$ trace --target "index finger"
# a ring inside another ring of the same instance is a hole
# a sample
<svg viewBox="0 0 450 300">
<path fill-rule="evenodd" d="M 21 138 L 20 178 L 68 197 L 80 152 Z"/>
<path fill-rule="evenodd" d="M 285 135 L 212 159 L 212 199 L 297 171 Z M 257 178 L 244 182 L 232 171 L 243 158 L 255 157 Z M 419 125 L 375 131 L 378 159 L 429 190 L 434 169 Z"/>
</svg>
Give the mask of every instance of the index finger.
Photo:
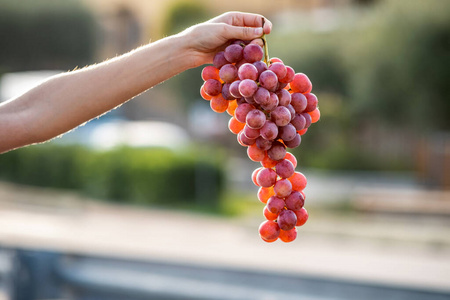
<svg viewBox="0 0 450 300">
<path fill-rule="evenodd" d="M 213 21 L 225 22 L 230 25 L 238 26 L 255 27 L 263 27 L 265 35 L 266 34 L 270 33 L 272 28 L 272 23 L 268 19 L 263 16 L 259 14 L 239 12 L 228 12 L 212 20 Z"/>
</svg>

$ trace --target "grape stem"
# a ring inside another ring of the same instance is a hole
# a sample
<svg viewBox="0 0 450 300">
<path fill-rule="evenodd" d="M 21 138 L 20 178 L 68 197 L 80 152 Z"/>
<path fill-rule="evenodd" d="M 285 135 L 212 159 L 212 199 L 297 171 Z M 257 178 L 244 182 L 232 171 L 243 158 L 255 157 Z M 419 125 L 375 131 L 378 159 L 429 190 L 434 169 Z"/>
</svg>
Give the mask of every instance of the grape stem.
<svg viewBox="0 0 450 300">
<path fill-rule="evenodd" d="M 269 59 L 268 46 L 265 33 L 263 33 L 262 38 L 261 36 L 263 42 L 264 48 L 264 62 L 265 62 L 267 66 L 269 62 Z M 262 26 L 264 30 L 264 28 L 265 20 L 263 16 L 262 18 Z"/>
</svg>

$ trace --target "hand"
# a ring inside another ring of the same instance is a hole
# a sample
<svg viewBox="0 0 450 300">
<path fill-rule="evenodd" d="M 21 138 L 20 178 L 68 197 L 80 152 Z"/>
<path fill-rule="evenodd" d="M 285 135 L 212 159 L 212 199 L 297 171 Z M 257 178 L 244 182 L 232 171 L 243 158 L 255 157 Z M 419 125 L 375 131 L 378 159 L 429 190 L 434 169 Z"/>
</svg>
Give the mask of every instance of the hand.
<svg viewBox="0 0 450 300">
<path fill-rule="evenodd" d="M 261 15 L 249 13 L 233 12 L 228 12 L 203 23 L 193 26 L 180 33 L 186 36 L 189 42 L 189 46 L 193 52 L 192 63 L 194 67 L 204 64 L 211 63 L 215 54 L 219 51 L 224 49 L 229 43 L 229 41 L 235 39 L 250 40 L 263 46 L 261 38 L 263 34 L 270 34 L 272 27 L 272 23 Z"/>
</svg>

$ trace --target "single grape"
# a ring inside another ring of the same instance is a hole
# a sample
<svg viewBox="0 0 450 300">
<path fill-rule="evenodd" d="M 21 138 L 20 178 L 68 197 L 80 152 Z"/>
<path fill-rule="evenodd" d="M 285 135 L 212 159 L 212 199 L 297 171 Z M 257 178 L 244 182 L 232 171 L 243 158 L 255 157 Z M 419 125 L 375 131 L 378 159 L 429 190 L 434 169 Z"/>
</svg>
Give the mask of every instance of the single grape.
<svg viewBox="0 0 450 300">
<path fill-rule="evenodd" d="M 302 114 L 296 113 L 294 118 L 291 120 L 291 124 L 295 127 L 297 131 L 300 130 L 301 130 L 305 127 L 306 123 L 306 119 L 305 118 Z"/>
<path fill-rule="evenodd" d="M 265 158 L 266 152 L 260 149 L 254 144 L 247 148 L 247 154 L 248 156 L 252 161 L 259 162 L 263 160 Z"/>
<path fill-rule="evenodd" d="M 235 63 L 239 61 L 243 58 L 243 48 L 241 45 L 237 44 L 232 44 L 228 46 L 227 46 L 224 51 L 224 55 L 225 59 L 231 63 Z"/>
<path fill-rule="evenodd" d="M 304 111 L 305 112 L 311 112 L 316 109 L 318 104 L 318 100 L 315 94 L 311 93 L 307 93 L 303 96 L 305 96 L 307 100 L 307 105 Z"/>
<path fill-rule="evenodd" d="M 219 73 L 220 78 L 226 83 L 231 83 L 237 78 L 238 74 L 237 68 L 234 65 L 230 64 L 226 64 L 220 68 Z"/>
<path fill-rule="evenodd" d="M 291 182 L 292 186 L 292 189 L 297 191 L 301 191 L 305 188 L 307 184 L 307 180 L 305 176 L 300 172 L 298 172 L 296 171 L 293 176 L 292 176 L 287 179 Z"/>
<path fill-rule="evenodd" d="M 297 217 L 297 221 L 295 226 L 301 226 L 305 224 L 308 219 L 309 216 L 307 211 L 304 207 L 299 210 L 293 212 L 295 213 Z"/>
<path fill-rule="evenodd" d="M 279 127 L 279 137 L 284 141 L 282 142 L 287 142 L 292 140 L 296 137 L 297 133 L 296 128 L 290 123 L 285 126 Z"/>
<path fill-rule="evenodd" d="M 218 69 L 219 69 L 224 65 L 229 63 L 226 59 L 224 55 L 224 51 L 220 51 L 214 56 L 213 61 L 213 66 Z"/>
<path fill-rule="evenodd" d="M 274 160 L 280 160 L 284 158 L 286 154 L 286 149 L 284 145 L 278 141 L 276 141 L 272 143 L 272 147 L 268 150 L 267 151 L 269 157 Z"/>
<path fill-rule="evenodd" d="M 266 205 L 263 210 L 263 215 L 265 216 L 266 220 L 275 221 L 277 219 L 278 215 L 279 214 L 275 214 L 271 212 L 270 212 Z"/>
<path fill-rule="evenodd" d="M 310 80 L 309 79 L 305 74 L 301 73 L 296 73 L 298 74 L 295 74 L 293 79 L 290 83 L 290 87 L 293 92 L 296 93 L 296 92 L 304 94 L 306 93 L 310 93 L 312 89 L 312 85 Z"/>
<path fill-rule="evenodd" d="M 245 60 L 251 63 L 253 63 L 259 61 L 263 58 L 264 52 L 263 54 L 263 50 L 259 45 L 255 44 L 249 44 L 243 48 L 243 56 Z"/>
<path fill-rule="evenodd" d="M 260 236 L 263 240 L 267 242 L 271 242 L 275 241 L 278 237 L 280 233 L 280 229 L 277 223 L 276 222 L 267 220 L 262 223 L 261 224 L 258 231 L 259 231 Z"/>
<path fill-rule="evenodd" d="M 264 125 L 266 121 L 266 117 L 264 113 L 261 111 L 257 109 L 254 109 L 249 112 L 248 113 L 246 117 L 246 124 L 251 128 L 256 129 L 260 129 Z"/>
<path fill-rule="evenodd" d="M 222 92 L 221 92 L 223 97 L 227 100 L 233 100 L 236 98 L 232 96 L 229 89 L 230 89 L 230 84 L 228 83 L 224 83 L 226 84 L 223 84 L 222 88 Z"/>
<path fill-rule="evenodd" d="M 307 105 L 307 100 L 306 96 L 300 93 L 293 93 L 291 96 L 291 104 L 294 108 L 297 114 L 298 113 L 303 113 Z"/>
<path fill-rule="evenodd" d="M 228 126 L 229 129 L 232 133 L 237 134 L 244 128 L 245 124 L 238 121 L 235 117 L 231 117 L 229 121 Z"/>
<path fill-rule="evenodd" d="M 310 115 L 307 113 L 302 113 L 302 114 L 305 118 L 305 128 L 309 128 L 312 122 L 312 120 L 311 115 Z"/>
<path fill-rule="evenodd" d="M 210 106 L 213 111 L 218 113 L 222 113 L 226 111 L 228 107 L 229 103 L 229 101 L 223 98 L 224 97 L 220 94 L 216 96 L 213 96 L 210 101 Z"/>
<path fill-rule="evenodd" d="M 276 172 L 272 169 L 268 168 L 264 168 L 257 174 L 256 179 L 257 183 L 262 187 L 270 187 L 274 185 L 276 181 L 277 177 L 277 176 Z"/>
<path fill-rule="evenodd" d="M 259 87 L 255 93 L 253 97 L 254 100 L 257 104 L 262 105 L 269 103 L 270 96 L 270 92 L 266 89 L 262 87 Z"/>
<path fill-rule="evenodd" d="M 293 228 L 287 231 L 283 230 L 280 230 L 279 239 L 286 243 L 291 242 L 295 240 L 297 236 L 297 228 Z"/>
<path fill-rule="evenodd" d="M 260 135 L 265 139 L 271 141 L 275 139 L 278 135 L 279 129 L 278 131 L 278 127 L 273 121 L 267 120 L 263 126 L 260 130 Z"/>
<path fill-rule="evenodd" d="M 284 198 L 290 195 L 292 191 L 292 186 L 291 182 L 287 179 L 281 179 L 277 181 L 274 186 L 274 191 L 276 196 L 282 198 Z"/>
<path fill-rule="evenodd" d="M 276 90 L 278 82 L 278 79 L 276 75 L 273 71 L 269 70 L 266 70 L 261 73 L 259 77 L 259 81 L 262 87 L 266 88 L 268 90 L 273 92 Z"/>
<path fill-rule="evenodd" d="M 239 83 L 241 82 L 240 80 L 236 80 L 230 84 L 229 91 L 232 96 L 237 99 L 238 98 L 242 98 L 242 96 L 239 91 Z"/>
<path fill-rule="evenodd" d="M 255 81 L 254 81 L 250 79 L 245 79 L 241 81 L 239 85 L 239 90 L 240 94 L 244 97 L 253 97 L 258 88 L 258 86 Z"/>
<path fill-rule="evenodd" d="M 269 198 L 274 195 L 274 192 L 272 187 L 267 188 L 265 187 L 260 187 L 258 191 L 258 198 L 262 203 L 266 204 Z"/>
<path fill-rule="evenodd" d="M 294 139 L 285 142 L 286 147 L 293 149 L 293 148 L 297 148 L 301 143 L 301 135 L 298 133 L 297 132 L 294 138 Z"/>
<path fill-rule="evenodd" d="M 305 200 L 304 196 L 298 191 L 292 191 L 292 192 L 287 198 L 286 196 L 285 203 L 287 208 L 294 211 L 300 210 L 303 207 Z"/>
<path fill-rule="evenodd" d="M 260 75 L 260 74 L 265 71 L 269 69 L 268 68 L 266 64 L 262 61 L 257 61 L 252 64 L 257 68 L 258 72 L 258 80 Z"/>
<path fill-rule="evenodd" d="M 213 79 L 208 79 L 204 84 L 204 90 L 208 96 L 216 96 L 220 94 L 222 90 L 222 85 L 219 80 Z"/>
<path fill-rule="evenodd" d="M 280 90 L 276 92 L 278 93 L 276 93 L 279 99 L 279 105 L 282 106 L 286 106 L 290 104 L 291 102 L 291 95 L 287 90 L 283 89 Z"/>
<path fill-rule="evenodd" d="M 273 122 L 278 126 L 286 126 L 291 120 L 291 112 L 284 106 L 279 106 L 274 109 L 274 110 L 270 112 L 270 117 Z"/>
<path fill-rule="evenodd" d="M 270 57 L 269 64 L 272 64 L 278 62 L 283 63 L 283 62 L 280 58 L 276 57 L 272 57 L 271 59 Z"/>
<path fill-rule="evenodd" d="M 285 204 L 285 201 L 282 199 L 276 196 L 272 196 L 268 199 L 267 203 L 267 207 L 270 212 L 275 214 L 279 214 L 284 208 Z"/>
<path fill-rule="evenodd" d="M 257 138 L 255 142 L 258 148 L 260 148 L 262 150 L 269 150 L 272 146 L 272 141 L 266 139 L 261 136 Z"/>
<path fill-rule="evenodd" d="M 266 154 L 265 158 L 261 161 L 261 165 L 266 168 L 272 168 L 276 166 L 277 162 L 277 161 L 271 159 L 267 154 L 267 151 Z"/>
<path fill-rule="evenodd" d="M 260 135 L 260 129 L 254 129 L 250 127 L 246 124 L 245 125 L 243 128 L 243 132 L 245 136 L 251 139 L 255 139 L 259 137 Z"/>
<path fill-rule="evenodd" d="M 277 219 L 277 222 L 280 229 L 286 231 L 290 230 L 296 226 L 297 220 L 297 216 L 295 212 L 291 210 L 285 210 L 281 211 Z"/>
<path fill-rule="evenodd" d="M 264 168 L 260 167 L 256 169 L 252 172 L 252 176 L 251 176 L 253 183 L 257 186 L 259 186 L 259 184 L 258 184 L 256 179 L 258 174 L 261 170 L 264 170 L 262 169 Z"/>
<path fill-rule="evenodd" d="M 311 117 L 311 123 L 317 123 L 315 122 L 319 121 L 320 117 L 320 110 L 317 108 L 311 112 L 308 112 L 308 113 Z"/>
<path fill-rule="evenodd" d="M 249 79 L 253 80 L 257 80 L 258 78 L 258 71 L 256 67 L 252 64 L 248 63 L 245 63 L 241 65 L 238 70 L 238 76 L 240 80 Z"/>
<path fill-rule="evenodd" d="M 295 170 L 294 164 L 289 160 L 287 159 L 283 159 L 279 161 L 278 161 L 276 165 L 275 166 L 275 170 L 278 176 L 279 176 L 282 178 L 288 178 L 292 176 L 294 174 Z M 285 157 L 289 154 L 287 152 Z"/>
<path fill-rule="evenodd" d="M 294 119 L 296 112 L 293 106 L 291 105 L 293 104 L 288 104 L 290 105 L 284 106 L 289 110 L 291 117 L 291 122 Z"/>
<path fill-rule="evenodd" d="M 229 103 L 229 105 L 227 109 L 227 113 L 231 116 L 234 117 L 235 111 L 237 107 L 237 100 L 235 99 L 236 100 L 231 100 Z"/>
<path fill-rule="evenodd" d="M 205 91 L 205 85 L 203 84 L 200 89 L 200 93 L 202 98 L 208 101 L 211 100 L 212 96 L 208 95 Z"/>
<path fill-rule="evenodd" d="M 218 69 L 213 66 L 205 66 L 202 71 L 201 76 L 204 81 L 206 81 L 209 79 L 214 79 L 219 80 L 220 78 L 219 73 L 219 69 Z"/>
</svg>

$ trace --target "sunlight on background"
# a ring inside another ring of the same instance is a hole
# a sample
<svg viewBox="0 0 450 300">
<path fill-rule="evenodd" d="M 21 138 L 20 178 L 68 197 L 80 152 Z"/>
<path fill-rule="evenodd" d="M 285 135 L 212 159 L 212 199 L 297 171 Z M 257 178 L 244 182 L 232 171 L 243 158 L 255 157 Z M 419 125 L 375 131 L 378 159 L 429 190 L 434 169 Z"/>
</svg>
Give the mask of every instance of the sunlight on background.
<svg viewBox="0 0 450 300">
<path fill-rule="evenodd" d="M 448 299 L 450 292 L 450 169 L 449 77 L 450 1 L 320 0 L 242 1 L 84 1 L 26 1 L 0 0 L 0 34 L 6 42 L 0 47 L 0 101 L 5 101 L 22 93 L 48 76 L 105 60 L 230 10 L 250 11 L 263 14 L 273 22 L 273 31 L 268 37 L 270 56 L 281 58 L 288 65 L 310 77 L 319 100 L 322 119 L 303 136 L 301 146 L 293 151 L 299 162 L 297 170 L 305 174 L 309 182 L 305 190 L 309 220 L 299 231 L 297 240 L 290 244 L 261 242 L 257 229 L 264 218 L 251 177 L 252 171 L 260 165 L 247 159 L 246 152 L 227 129 L 228 114 L 214 114 L 200 96 L 201 68 L 189 70 L 146 92 L 118 108 L 44 145 L 35 145 L 0 155 L 0 299 L 105 299 L 100 296 L 90 298 L 83 288 L 86 280 L 111 289 L 123 287 L 133 295 L 145 295 L 174 299 L 287 299 L 300 288 L 307 299 L 395 299 Z M 56 262 L 59 276 L 76 287 L 68 290 L 58 285 L 45 267 Z M 21 259 L 33 266 L 28 277 L 16 262 Z M 275 284 L 258 283 L 253 274 L 268 275 Z M 18 291 L 29 281 L 28 294 Z M 282 281 L 285 290 L 271 288 Z M 212 275 L 204 267 L 218 272 Z"/>
</svg>

